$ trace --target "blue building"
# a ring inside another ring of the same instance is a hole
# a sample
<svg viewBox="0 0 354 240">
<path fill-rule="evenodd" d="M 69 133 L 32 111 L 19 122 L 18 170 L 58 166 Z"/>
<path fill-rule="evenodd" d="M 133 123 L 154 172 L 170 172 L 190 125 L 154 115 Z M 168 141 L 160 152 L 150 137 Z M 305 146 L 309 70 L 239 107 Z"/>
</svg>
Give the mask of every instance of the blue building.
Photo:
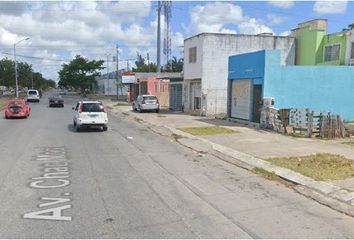
<svg viewBox="0 0 354 240">
<path fill-rule="evenodd" d="M 229 57 L 228 88 L 228 117 L 246 120 L 254 122 L 259 122 L 260 118 L 259 107 L 260 109 L 260 101 L 265 97 L 273 97 L 275 100 L 275 108 L 309 108 L 316 111 L 328 111 L 334 114 L 339 114 L 346 120 L 354 120 L 354 66 L 284 66 L 280 65 L 280 52 L 277 50 L 265 50 L 261 51 L 231 56 Z"/>
</svg>

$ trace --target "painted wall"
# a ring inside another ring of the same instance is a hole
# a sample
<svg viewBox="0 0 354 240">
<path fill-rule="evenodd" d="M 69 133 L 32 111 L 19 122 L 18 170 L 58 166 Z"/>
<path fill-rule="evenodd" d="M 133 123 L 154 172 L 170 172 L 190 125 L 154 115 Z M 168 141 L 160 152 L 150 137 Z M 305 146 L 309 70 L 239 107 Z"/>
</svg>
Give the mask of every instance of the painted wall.
<svg viewBox="0 0 354 240">
<path fill-rule="evenodd" d="M 323 61 L 323 45 L 322 40 L 326 33 L 325 30 L 318 29 L 314 29 L 309 26 L 302 28 L 298 30 L 297 47 L 297 56 L 296 65 L 315 65 L 318 63 Z"/>
<path fill-rule="evenodd" d="M 265 61 L 266 61 L 265 68 L 263 97 L 275 97 L 275 108 L 309 108 L 313 110 L 325 110 L 333 113 L 342 115 L 347 120 L 354 120 L 354 66 L 280 66 L 279 61 L 279 54 L 275 51 L 267 51 Z"/>
<path fill-rule="evenodd" d="M 354 66 L 280 66 L 280 53 L 276 50 L 258 51 L 257 52 L 229 57 L 229 83 L 238 79 L 250 78 L 253 79 L 253 84 L 259 83 L 263 83 L 263 97 L 275 97 L 275 108 L 307 108 L 318 111 L 324 110 L 343 116 L 345 120 L 354 120 Z M 264 71 L 261 70 L 264 65 Z"/>
<path fill-rule="evenodd" d="M 281 52 L 281 63 L 291 65 L 295 64 L 295 38 L 289 37 L 252 35 L 220 34 L 203 33 L 189 39 L 185 39 L 184 56 L 188 56 L 188 49 L 193 46 L 197 46 L 197 64 L 190 64 L 188 60 L 184 62 L 185 73 L 184 74 L 185 84 L 184 88 L 187 92 L 184 97 L 184 103 L 185 109 L 188 113 L 189 100 L 188 95 L 188 80 L 197 79 L 201 79 L 202 89 L 202 109 L 204 109 L 206 115 L 226 114 L 227 110 L 227 95 L 228 57 L 232 55 L 250 52 L 265 49 L 279 49 Z M 198 64 L 200 60 L 201 65 Z M 198 53 L 201 53 L 200 57 Z"/>
<path fill-rule="evenodd" d="M 197 35 L 197 36 L 187 39 L 184 42 L 184 65 L 183 69 L 184 73 L 184 79 L 200 79 L 202 76 L 202 63 L 203 59 L 202 55 L 203 49 L 203 35 Z M 196 61 L 195 63 L 190 63 L 189 60 L 189 49 L 193 47 L 196 47 L 197 51 L 196 49 L 197 54 Z"/>
<path fill-rule="evenodd" d="M 323 52 L 322 56 L 323 56 L 321 61 L 319 62 L 328 65 L 344 65 L 345 63 L 346 52 L 347 44 L 347 36 L 345 33 L 341 32 L 342 33 L 330 34 L 323 37 L 323 47 L 322 52 Z M 330 45 L 334 45 L 335 44 L 340 44 L 340 53 L 339 60 L 326 62 L 325 61 L 324 56 L 325 58 L 325 47 Z"/>
<path fill-rule="evenodd" d="M 351 59 L 352 43 L 354 43 L 354 29 L 350 30 L 352 31 L 349 31 L 347 40 L 346 55 L 345 60 L 345 64 L 350 65 L 348 64 L 353 65 L 354 65 L 354 57 L 352 58 Z"/>
</svg>

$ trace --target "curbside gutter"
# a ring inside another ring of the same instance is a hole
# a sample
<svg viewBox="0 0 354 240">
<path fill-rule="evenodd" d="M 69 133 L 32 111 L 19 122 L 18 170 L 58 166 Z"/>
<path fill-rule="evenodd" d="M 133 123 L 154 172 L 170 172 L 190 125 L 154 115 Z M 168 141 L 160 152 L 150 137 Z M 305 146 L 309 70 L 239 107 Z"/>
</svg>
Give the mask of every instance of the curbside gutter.
<svg viewBox="0 0 354 240">
<path fill-rule="evenodd" d="M 257 167 L 273 173 L 285 180 L 295 184 L 294 190 L 299 193 L 314 200 L 335 210 L 354 217 L 354 192 L 352 192 L 329 183 L 321 181 L 316 181 L 313 179 L 291 170 L 274 165 L 269 162 L 245 153 L 236 150 L 210 141 L 200 137 L 189 134 L 175 128 L 167 126 L 158 126 L 151 122 L 138 116 L 133 117 L 140 119 L 139 124 L 166 128 L 174 134 L 181 136 L 188 139 L 200 141 L 208 145 L 208 148 L 229 157 L 227 160 L 223 159 L 225 161 L 229 163 L 245 169 L 252 170 Z M 183 138 L 175 140 L 185 146 L 196 151 L 201 151 L 196 146 L 196 145 L 185 142 Z"/>
</svg>

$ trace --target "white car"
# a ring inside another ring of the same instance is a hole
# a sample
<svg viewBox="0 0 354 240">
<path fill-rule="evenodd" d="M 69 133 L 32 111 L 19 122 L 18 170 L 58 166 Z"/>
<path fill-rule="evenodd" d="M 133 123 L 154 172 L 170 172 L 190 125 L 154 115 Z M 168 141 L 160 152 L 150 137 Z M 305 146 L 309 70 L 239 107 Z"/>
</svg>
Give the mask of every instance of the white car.
<svg viewBox="0 0 354 240">
<path fill-rule="evenodd" d="M 40 100 L 40 95 L 38 91 L 38 90 L 31 89 L 27 91 L 27 102 L 31 102 L 31 101 L 35 102 L 39 102 Z"/>
<path fill-rule="evenodd" d="M 133 111 L 139 111 L 137 112 L 148 111 L 152 111 L 159 112 L 160 108 L 159 102 L 156 96 L 154 95 L 139 95 L 135 101 L 133 102 L 132 107 Z"/>
<path fill-rule="evenodd" d="M 76 130 L 76 131 L 80 131 L 82 128 L 87 127 L 93 127 L 100 128 L 104 131 L 108 131 L 108 119 L 107 114 L 104 107 L 102 103 L 98 101 L 79 101 L 73 109 L 73 123 Z"/>
</svg>

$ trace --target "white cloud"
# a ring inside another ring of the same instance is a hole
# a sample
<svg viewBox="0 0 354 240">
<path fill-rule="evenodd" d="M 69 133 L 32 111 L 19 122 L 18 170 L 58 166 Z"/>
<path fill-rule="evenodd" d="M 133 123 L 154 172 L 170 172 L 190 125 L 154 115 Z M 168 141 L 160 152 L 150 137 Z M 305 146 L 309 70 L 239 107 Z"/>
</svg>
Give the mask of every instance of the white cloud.
<svg viewBox="0 0 354 240">
<path fill-rule="evenodd" d="M 316 1 L 313 7 L 313 11 L 318 14 L 338 14 L 345 13 L 347 9 L 347 1 Z"/>
<path fill-rule="evenodd" d="M 213 32 L 232 31 L 236 31 L 232 29 L 226 29 L 223 25 L 228 24 L 235 25 L 241 22 L 244 18 L 242 8 L 232 3 L 214 2 L 216 3 L 208 3 L 203 6 L 199 5 L 192 8 L 190 12 L 191 16 L 191 20 L 190 24 L 186 28 L 187 34 L 192 35 L 197 34 L 203 32 Z"/>
<path fill-rule="evenodd" d="M 272 33 L 274 34 L 273 30 L 267 26 L 258 22 L 256 19 L 252 18 L 247 21 L 243 22 L 240 24 L 238 26 L 240 33 L 245 34 L 252 34 L 268 33 Z"/>
<path fill-rule="evenodd" d="M 105 53 L 110 53 L 115 54 L 115 42 L 127 46 L 145 45 L 151 49 L 151 45 L 156 43 L 154 39 L 156 38 L 156 25 L 151 23 L 144 27 L 144 19 L 150 15 L 152 3 L 147 1 L 143 2 L 122 1 L 104 2 L 88 1 L 68 2 L 65 1 L 61 2 L 0 2 L 0 47 L 7 52 L 11 52 L 11 47 L 13 43 L 25 37 L 30 37 L 31 46 L 20 43 L 19 52 L 24 55 L 41 57 L 46 58 L 71 58 L 78 54 L 89 58 L 100 59 L 105 58 Z M 62 63 L 53 61 L 49 62 L 37 60 L 25 59 L 19 58 L 34 64 L 34 68 L 43 69 L 45 77 L 56 78 L 58 69 Z M 128 49 L 121 58 L 127 58 L 136 57 L 136 52 L 132 57 L 129 53 Z M 183 34 L 177 34 L 176 40 L 181 41 Z"/>
<path fill-rule="evenodd" d="M 279 25 L 286 21 L 287 18 L 285 17 L 273 14 L 267 14 L 266 16 L 268 20 L 269 25 Z"/>
<path fill-rule="evenodd" d="M 271 5 L 275 7 L 282 8 L 289 8 L 293 7 L 294 3 L 294 1 L 290 1 L 290 0 L 288 1 L 269 1 L 268 3 Z"/>
<path fill-rule="evenodd" d="M 288 30 L 283 32 L 279 35 L 282 36 L 288 36 L 292 33 L 290 32 L 292 31 Z"/>
</svg>

